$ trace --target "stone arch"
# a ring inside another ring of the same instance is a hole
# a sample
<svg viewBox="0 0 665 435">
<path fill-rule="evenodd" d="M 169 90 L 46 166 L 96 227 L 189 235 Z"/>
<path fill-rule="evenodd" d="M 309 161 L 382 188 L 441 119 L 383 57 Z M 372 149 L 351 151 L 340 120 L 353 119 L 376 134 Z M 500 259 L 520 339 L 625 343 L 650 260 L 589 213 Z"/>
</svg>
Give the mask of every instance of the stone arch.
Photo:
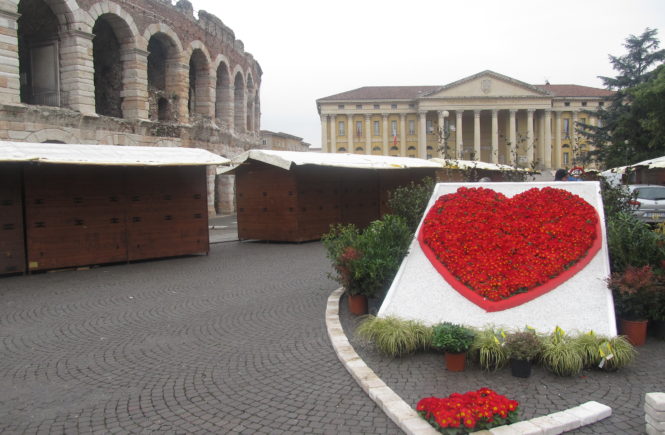
<svg viewBox="0 0 665 435">
<path fill-rule="evenodd" d="M 178 36 L 168 25 L 161 23 L 153 23 L 147 27 L 143 34 L 143 39 L 147 45 L 145 47 L 139 46 L 138 48 L 145 50 L 148 50 L 148 44 L 152 36 L 159 34 L 163 34 L 167 36 L 173 43 L 177 50 L 178 54 L 183 53 L 183 47 L 181 42 Z"/>
<path fill-rule="evenodd" d="M 185 55 L 189 60 L 188 103 L 188 108 L 189 116 L 200 116 L 211 117 L 212 113 L 212 97 L 213 83 L 211 75 L 210 60 L 210 55 L 206 47 L 202 42 L 197 40 L 192 42 Z"/>
<path fill-rule="evenodd" d="M 85 23 L 92 29 L 99 18 L 103 15 L 111 14 L 114 21 L 112 25 L 118 36 L 123 47 L 131 46 L 136 47 L 138 38 L 142 38 L 132 16 L 118 4 L 111 1 L 101 1 L 91 6 L 88 11 L 88 19 Z"/>
<path fill-rule="evenodd" d="M 221 54 L 216 57 L 214 64 L 215 78 L 215 109 L 214 116 L 218 124 L 228 129 L 233 123 L 233 96 L 231 88 L 231 82 L 229 70 L 229 64 L 228 59 Z"/>
<path fill-rule="evenodd" d="M 234 130 L 237 132 L 244 132 L 246 129 L 246 122 L 245 111 L 246 99 L 244 77 L 241 70 L 237 67 L 234 74 Z"/>
<path fill-rule="evenodd" d="M 160 23 L 159 25 L 151 25 L 152 30 L 159 30 L 151 34 L 146 31 L 143 36 L 148 38 L 147 74 L 149 110 L 149 118 L 154 121 L 176 121 L 184 115 L 185 106 L 181 102 L 185 100 L 187 93 L 187 87 L 186 76 L 181 73 L 181 67 L 182 47 L 178 38 L 168 27 Z"/>
<path fill-rule="evenodd" d="M 246 129 L 249 133 L 254 131 L 254 81 L 251 72 L 248 72 L 246 76 L 246 105 L 247 103 L 246 112 Z"/>
<path fill-rule="evenodd" d="M 34 132 L 27 136 L 25 140 L 26 142 L 39 143 L 43 143 L 57 141 L 62 143 L 73 144 L 81 143 L 80 138 L 68 131 L 60 129 L 44 129 Z"/>
</svg>

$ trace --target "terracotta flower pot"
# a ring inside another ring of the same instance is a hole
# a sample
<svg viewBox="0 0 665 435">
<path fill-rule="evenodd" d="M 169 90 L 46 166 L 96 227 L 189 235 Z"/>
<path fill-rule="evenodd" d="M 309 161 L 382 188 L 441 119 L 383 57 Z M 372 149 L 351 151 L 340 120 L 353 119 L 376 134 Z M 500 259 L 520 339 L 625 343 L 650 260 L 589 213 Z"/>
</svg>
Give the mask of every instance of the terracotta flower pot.
<svg viewBox="0 0 665 435">
<path fill-rule="evenodd" d="M 363 295 L 348 295 L 348 307 L 350 312 L 355 315 L 363 315 L 368 313 L 368 303 L 367 296 Z"/>
<path fill-rule="evenodd" d="M 511 373 L 514 377 L 526 378 L 530 377 L 532 368 L 531 362 L 527 360 L 515 359 L 510 359 Z"/>
<path fill-rule="evenodd" d="M 620 325 L 621 333 L 626 336 L 631 343 L 635 346 L 640 346 L 644 345 L 646 341 L 647 327 L 648 321 L 645 320 L 633 321 L 622 319 L 620 319 Z"/>
<path fill-rule="evenodd" d="M 465 368 L 466 352 L 460 353 L 455 353 L 445 352 L 444 357 L 447 370 L 452 371 L 458 372 L 460 371 L 464 371 Z"/>
</svg>

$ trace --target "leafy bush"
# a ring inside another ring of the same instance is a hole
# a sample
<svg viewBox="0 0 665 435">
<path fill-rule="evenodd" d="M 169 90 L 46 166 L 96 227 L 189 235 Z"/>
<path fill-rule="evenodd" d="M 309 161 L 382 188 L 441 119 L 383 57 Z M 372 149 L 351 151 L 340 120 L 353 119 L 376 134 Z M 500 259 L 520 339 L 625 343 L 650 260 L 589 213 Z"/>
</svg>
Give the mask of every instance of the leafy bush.
<svg viewBox="0 0 665 435">
<path fill-rule="evenodd" d="M 455 353 L 459 353 L 466 352 L 470 347 L 474 340 L 474 331 L 461 325 L 444 322 L 433 326 L 432 346 L 446 352 Z"/>
<path fill-rule="evenodd" d="M 380 352 L 390 357 L 396 357 L 416 352 L 417 351 L 429 349 L 432 339 L 432 328 L 415 321 L 409 320 L 405 320 L 394 317 L 379 318 L 373 316 L 369 316 L 356 328 L 356 333 L 359 338 L 373 343 Z"/>
<path fill-rule="evenodd" d="M 493 371 L 504 367 L 508 361 L 508 357 L 505 350 L 504 346 L 502 345 L 503 341 L 502 331 L 489 328 L 477 332 L 475 336 L 474 341 L 470 348 L 474 357 L 477 357 L 480 367 L 484 370 Z"/>
<path fill-rule="evenodd" d="M 412 235 L 402 218 L 391 215 L 385 215 L 382 219 L 372 222 L 362 233 L 354 225 L 336 225 L 331 227 L 331 231 L 323 236 L 323 243 L 337 273 L 333 278 L 345 287 L 349 294 L 374 297 L 386 291 L 395 275 L 411 241 Z"/>
<path fill-rule="evenodd" d="M 547 336 L 544 340 L 540 361 L 545 368 L 559 376 L 574 376 L 581 372 L 583 365 L 583 360 L 573 340 L 557 327 L 553 334 Z"/>
<path fill-rule="evenodd" d="M 584 369 L 585 368 L 592 368 L 597 366 L 601 359 L 599 348 L 601 343 L 605 338 L 597 335 L 592 331 L 579 335 L 573 339 L 576 348 L 582 359 Z"/>
<path fill-rule="evenodd" d="M 650 229 L 648 225 L 640 221 L 630 213 L 624 212 L 619 212 L 607 218 L 607 239 L 612 272 L 622 272 L 629 266 L 639 267 L 649 265 L 660 265 L 665 256 L 665 237 Z"/>
<path fill-rule="evenodd" d="M 540 340 L 534 331 L 522 331 L 510 333 L 506 336 L 505 345 L 506 352 L 509 358 L 513 359 L 531 361 L 535 359 L 541 352 L 542 344 Z"/>
<path fill-rule="evenodd" d="M 638 267 L 628 266 L 623 273 L 613 273 L 608 282 L 608 284 L 613 293 L 616 310 L 623 319 L 630 320 L 647 320 L 652 309 L 657 305 L 657 300 L 659 295 L 662 291 L 662 286 L 658 285 L 657 277 L 654 273 L 651 266 Z"/>
<path fill-rule="evenodd" d="M 630 192 L 625 185 L 612 185 L 603 177 L 599 177 L 605 217 L 608 219 L 618 213 L 630 213 L 631 207 L 629 203 L 633 198 Z"/>
<path fill-rule="evenodd" d="M 411 231 L 415 232 L 429 201 L 432 194 L 435 183 L 432 178 L 426 177 L 418 184 L 411 182 L 410 185 L 397 188 L 389 194 L 388 204 L 393 214 L 402 217 Z"/>
</svg>

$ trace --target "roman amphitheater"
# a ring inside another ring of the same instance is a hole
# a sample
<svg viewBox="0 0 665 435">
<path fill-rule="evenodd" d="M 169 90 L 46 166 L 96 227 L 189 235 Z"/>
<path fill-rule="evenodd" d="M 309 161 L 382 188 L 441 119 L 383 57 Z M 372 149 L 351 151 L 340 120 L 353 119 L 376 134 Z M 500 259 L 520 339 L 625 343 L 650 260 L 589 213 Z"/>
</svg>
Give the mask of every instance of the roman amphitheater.
<svg viewBox="0 0 665 435">
<path fill-rule="evenodd" d="M 202 148 L 226 157 L 232 157 L 245 150 L 259 146 L 261 67 L 230 28 L 214 15 L 201 11 L 195 16 L 191 2 L 180 0 L 174 5 L 168 0 L 124 0 L 116 2 L 105 0 L 0 0 L 0 140 L 14 141 Z M 224 177 L 216 177 L 209 168 L 209 213 L 229 211 L 232 206 L 232 182 Z"/>
</svg>

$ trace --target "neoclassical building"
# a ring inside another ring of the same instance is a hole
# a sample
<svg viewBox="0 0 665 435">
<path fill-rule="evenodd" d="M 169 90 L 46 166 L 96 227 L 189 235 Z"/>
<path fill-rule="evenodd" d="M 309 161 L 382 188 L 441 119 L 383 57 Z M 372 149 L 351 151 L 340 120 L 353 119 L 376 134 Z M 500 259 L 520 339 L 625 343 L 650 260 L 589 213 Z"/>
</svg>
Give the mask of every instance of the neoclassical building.
<svg viewBox="0 0 665 435">
<path fill-rule="evenodd" d="M 0 30 L 2 41 L 0 52 L 0 140 L 86 144 L 191 147 L 203 148 L 226 157 L 232 157 L 248 149 L 260 147 L 260 105 L 261 67 L 230 28 L 214 15 L 201 10 L 195 18 L 192 4 L 186 0 L 180 0 L 174 5 L 167 0 L 0 0 Z M 214 171 L 210 167 L 209 174 L 211 213 L 213 200 L 218 208 L 232 204 L 233 187 L 215 184 Z"/>
<path fill-rule="evenodd" d="M 533 85 L 487 70 L 443 86 L 395 86 L 365 87 L 318 99 L 317 108 L 321 118 L 322 152 L 343 152 L 428 158 L 437 157 L 457 158 L 546 169 L 571 166 L 578 163 L 589 149 L 584 139 L 577 134 L 575 128 L 578 123 L 596 124 L 597 120 L 583 111 L 601 108 L 613 93 L 607 90 L 576 85 Z"/>
</svg>

